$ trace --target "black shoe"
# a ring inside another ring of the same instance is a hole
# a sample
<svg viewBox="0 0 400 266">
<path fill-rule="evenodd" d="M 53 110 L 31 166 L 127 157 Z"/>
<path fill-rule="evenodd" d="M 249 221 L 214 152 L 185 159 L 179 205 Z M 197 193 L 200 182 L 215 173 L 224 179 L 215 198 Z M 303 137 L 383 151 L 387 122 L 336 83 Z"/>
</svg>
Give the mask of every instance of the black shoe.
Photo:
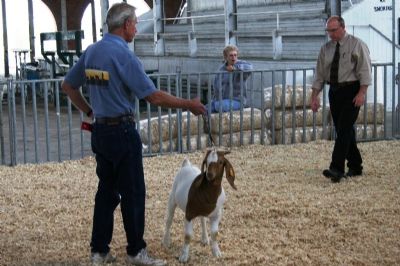
<svg viewBox="0 0 400 266">
<path fill-rule="evenodd" d="M 323 171 L 323 175 L 328 178 L 330 178 L 333 183 L 337 183 L 341 181 L 339 180 L 344 177 L 344 175 L 343 173 L 338 171 L 334 169 L 326 169 Z"/>
<path fill-rule="evenodd" d="M 346 174 L 347 177 L 361 176 L 362 174 L 362 169 L 353 169 L 349 168 L 348 172 Z"/>
</svg>

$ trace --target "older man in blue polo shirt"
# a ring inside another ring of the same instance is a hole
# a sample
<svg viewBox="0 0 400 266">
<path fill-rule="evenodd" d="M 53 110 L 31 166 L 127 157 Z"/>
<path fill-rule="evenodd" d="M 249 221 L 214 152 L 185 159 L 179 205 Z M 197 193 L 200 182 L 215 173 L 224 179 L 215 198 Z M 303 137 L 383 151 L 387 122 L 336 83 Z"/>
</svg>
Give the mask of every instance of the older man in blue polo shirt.
<svg viewBox="0 0 400 266">
<path fill-rule="evenodd" d="M 111 255 L 109 245 L 111 241 L 113 230 L 114 211 L 120 202 L 122 217 L 127 239 L 127 261 L 135 265 L 165 265 L 164 261 L 152 258 L 147 253 L 145 240 L 143 239 L 145 224 L 145 185 L 142 158 L 142 145 L 140 136 L 136 130 L 133 114 L 135 109 L 134 98 L 144 99 L 152 104 L 169 108 L 182 108 L 187 109 L 196 115 L 204 114 L 207 110 L 198 98 L 189 100 L 175 97 L 162 91 L 156 89 L 153 83 L 145 73 L 141 62 L 129 48 L 127 44 L 132 41 L 136 33 L 136 26 L 137 20 L 134 7 L 126 3 L 119 3 L 113 5 L 108 12 L 106 20 L 109 32 L 105 34 L 102 40 L 88 47 L 68 73 L 62 85 L 63 91 L 68 95 L 75 106 L 94 119 L 91 141 L 97 164 L 96 172 L 99 179 L 98 188 L 95 198 L 91 244 L 91 260 L 95 263 L 107 263 L 112 262 L 116 259 Z M 90 105 L 78 89 L 85 84 L 89 87 Z"/>
</svg>

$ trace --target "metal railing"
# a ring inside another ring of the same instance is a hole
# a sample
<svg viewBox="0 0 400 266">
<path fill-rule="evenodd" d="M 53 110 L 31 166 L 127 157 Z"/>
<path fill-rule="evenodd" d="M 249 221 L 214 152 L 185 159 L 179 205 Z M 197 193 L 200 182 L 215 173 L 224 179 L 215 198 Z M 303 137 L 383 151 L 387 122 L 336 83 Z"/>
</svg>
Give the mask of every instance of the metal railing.
<svg viewBox="0 0 400 266">
<path fill-rule="evenodd" d="M 217 145 L 229 147 L 254 144 L 267 145 L 303 143 L 319 139 L 331 140 L 334 136 L 334 130 L 330 117 L 329 106 L 327 98 L 328 86 L 324 86 L 321 108 L 316 114 L 312 112 L 309 105 L 312 77 L 315 69 L 285 69 L 283 70 L 253 70 L 246 82 L 242 71 L 240 75 L 240 88 L 242 97 L 247 92 L 248 105 L 241 104 L 241 110 L 225 112 L 220 111 L 209 115 L 209 130 Z M 89 132 L 81 130 L 81 122 L 87 118 L 73 106 L 68 98 L 60 90 L 61 79 L 48 79 L 44 80 L 10 80 L 0 81 L 0 86 L 7 89 L 1 91 L 2 101 L 0 112 L 0 139 L 1 165 L 14 165 L 22 163 L 36 163 L 76 159 L 92 155 Z M 137 127 L 142 139 L 144 156 L 151 156 L 156 154 L 189 152 L 205 148 L 210 145 L 203 119 L 181 109 L 167 109 L 154 106 L 137 98 L 135 118 Z M 389 64 L 373 64 L 373 84 L 369 87 L 365 107 L 361 110 L 357 124 L 357 139 L 361 141 L 380 140 L 399 137 L 399 91 L 392 89 L 392 78 L 393 65 Z M 223 72 L 208 72 L 206 73 L 185 73 L 153 74 L 149 75 L 157 87 L 179 97 L 187 98 L 200 97 L 205 104 L 212 100 L 212 86 L 214 78 Z M 230 85 L 231 91 L 233 87 L 231 78 Z"/>
</svg>

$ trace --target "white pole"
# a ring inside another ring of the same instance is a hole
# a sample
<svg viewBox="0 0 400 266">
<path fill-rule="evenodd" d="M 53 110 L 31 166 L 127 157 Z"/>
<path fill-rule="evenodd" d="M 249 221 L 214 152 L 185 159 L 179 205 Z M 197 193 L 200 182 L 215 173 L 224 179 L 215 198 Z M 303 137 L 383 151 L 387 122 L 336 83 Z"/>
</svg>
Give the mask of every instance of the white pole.
<svg viewBox="0 0 400 266">
<path fill-rule="evenodd" d="M 109 7 L 109 3 L 108 0 L 102 0 L 100 1 L 101 11 L 101 19 L 102 23 L 101 28 L 102 26 L 102 35 L 103 35 L 108 32 L 108 28 L 106 22 L 106 18 Z"/>
<path fill-rule="evenodd" d="M 279 27 L 279 13 L 276 14 L 277 22 L 277 26 L 276 28 L 278 31 Z"/>
</svg>

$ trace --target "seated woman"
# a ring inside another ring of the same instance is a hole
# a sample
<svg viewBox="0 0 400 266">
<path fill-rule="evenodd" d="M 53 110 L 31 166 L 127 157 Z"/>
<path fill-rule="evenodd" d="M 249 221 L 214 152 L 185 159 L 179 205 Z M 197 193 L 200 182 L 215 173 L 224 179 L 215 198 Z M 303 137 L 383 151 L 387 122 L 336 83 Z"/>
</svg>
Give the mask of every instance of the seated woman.
<svg viewBox="0 0 400 266">
<path fill-rule="evenodd" d="M 246 95 L 246 80 L 252 73 L 247 71 L 251 71 L 253 68 L 252 64 L 242 60 L 238 60 L 238 48 L 233 45 L 228 45 L 223 49 L 224 64 L 219 67 L 218 71 L 226 71 L 226 73 L 217 73 L 213 85 L 213 97 L 211 103 L 211 112 L 219 112 L 221 106 L 222 112 L 229 112 L 232 104 L 232 110 L 240 110 L 241 92 L 241 71 L 243 76 L 243 89 L 242 98 L 243 106 L 246 106 L 247 102 Z M 232 102 L 230 99 L 230 90 L 232 86 Z"/>
</svg>

